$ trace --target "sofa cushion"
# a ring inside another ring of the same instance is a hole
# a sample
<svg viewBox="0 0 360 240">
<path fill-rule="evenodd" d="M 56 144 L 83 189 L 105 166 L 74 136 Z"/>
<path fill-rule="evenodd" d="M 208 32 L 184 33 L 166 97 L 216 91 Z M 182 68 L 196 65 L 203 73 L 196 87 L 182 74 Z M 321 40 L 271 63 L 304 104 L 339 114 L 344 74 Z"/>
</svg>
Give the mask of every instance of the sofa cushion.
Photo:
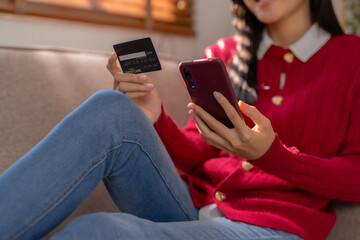
<svg viewBox="0 0 360 240">
<path fill-rule="evenodd" d="M 19 158 L 39 141 L 63 118 L 99 89 L 112 88 L 113 80 L 105 67 L 110 53 L 101 53 L 81 52 L 65 50 L 35 49 L 0 48 L 0 95 L 1 99 L 0 104 L 1 111 L 0 115 L 1 129 L 0 141 L 2 148 L 0 155 L 0 170 L 6 169 L 14 160 Z M 183 126 L 187 120 L 186 100 L 187 94 L 177 69 L 178 61 L 170 57 L 159 55 L 164 70 L 148 74 L 153 78 L 155 86 L 159 88 L 160 95 L 165 101 L 164 106 L 168 113 Z M 168 76 L 176 76 L 175 79 Z"/>
<path fill-rule="evenodd" d="M 12 48 L 0 47 L 0 133 L 0 173 L 1 173 L 44 138 L 48 132 L 68 114 L 98 90 L 112 87 L 114 80 L 106 68 L 107 60 L 111 53 L 105 53 L 83 52 L 68 50 L 21 48 Z M 155 86 L 160 87 L 159 91 L 162 98 L 165 102 L 164 106 L 168 113 L 183 126 L 187 120 L 187 94 L 177 69 L 178 62 L 175 58 L 159 55 L 164 70 L 148 74 L 153 78 Z M 75 217 L 86 213 L 104 211 L 112 212 L 118 211 L 115 205 L 111 200 L 103 184 L 101 183 L 94 191 L 55 231 L 61 228 Z"/>
</svg>

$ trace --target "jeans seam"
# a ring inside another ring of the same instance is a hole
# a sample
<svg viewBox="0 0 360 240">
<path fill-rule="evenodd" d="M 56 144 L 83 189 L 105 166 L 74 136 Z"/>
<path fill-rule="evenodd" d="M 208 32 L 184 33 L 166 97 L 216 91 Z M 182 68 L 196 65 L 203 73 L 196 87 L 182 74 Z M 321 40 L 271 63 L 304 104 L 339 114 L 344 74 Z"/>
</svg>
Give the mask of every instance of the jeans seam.
<svg viewBox="0 0 360 240">
<path fill-rule="evenodd" d="M 160 176 L 163 180 L 163 181 L 169 190 L 171 194 L 176 201 L 182 209 L 189 219 L 190 221 L 191 219 L 190 214 L 183 205 L 182 205 L 180 200 L 178 199 L 165 179 L 160 169 L 152 158 L 151 156 L 142 145 L 141 143 L 133 140 L 127 139 L 123 139 L 124 142 L 127 142 L 134 143 L 140 146 L 140 147 L 145 153 L 148 157 L 153 165 L 154 165 Z"/>
<path fill-rule="evenodd" d="M 15 233 L 12 235 L 10 235 L 8 239 L 16 238 L 27 231 L 30 228 L 40 221 L 47 215 L 57 207 L 65 198 L 71 194 L 74 190 L 91 171 L 97 167 L 102 163 L 103 163 L 106 158 L 106 155 L 110 152 L 116 149 L 121 147 L 121 145 L 120 145 L 113 147 L 104 152 L 103 156 L 105 156 L 99 160 L 101 161 L 99 161 L 94 163 L 91 167 L 86 170 L 71 184 L 69 186 L 66 191 L 65 189 L 54 202 L 54 204 L 48 203 L 51 207 L 47 209 L 44 213 L 37 217 L 28 221 L 29 224 L 24 224 L 24 227 L 20 228 L 19 232 Z M 114 142 L 118 141 L 115 141 L 111 144 L 112 146 Z"/>
</svg>

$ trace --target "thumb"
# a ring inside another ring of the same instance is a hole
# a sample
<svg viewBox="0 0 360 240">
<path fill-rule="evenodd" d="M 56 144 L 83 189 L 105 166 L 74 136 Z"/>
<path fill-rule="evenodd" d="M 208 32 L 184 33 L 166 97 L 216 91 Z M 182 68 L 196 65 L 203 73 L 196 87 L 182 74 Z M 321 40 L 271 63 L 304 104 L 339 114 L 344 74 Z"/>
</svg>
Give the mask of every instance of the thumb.
<svg viewBox="0 0 360 240">
<path fill-rule="evenodd" d="M 262 128 L 266 123 L 267 121 L 267 119 L 256 107 L 249 105 L 242 101 L 239 101 L 239 107 L 242 113 L 253 121 L 257 126 Z"/>
<path fill-rule="evenodd" d="M 118 65 L 117 64 L 117 54 L 115 51 L 108 59 L 107 65 L 106 66 L 107 68 L 114 77 L 117 73 L 122 72 Z"/>
</svg>

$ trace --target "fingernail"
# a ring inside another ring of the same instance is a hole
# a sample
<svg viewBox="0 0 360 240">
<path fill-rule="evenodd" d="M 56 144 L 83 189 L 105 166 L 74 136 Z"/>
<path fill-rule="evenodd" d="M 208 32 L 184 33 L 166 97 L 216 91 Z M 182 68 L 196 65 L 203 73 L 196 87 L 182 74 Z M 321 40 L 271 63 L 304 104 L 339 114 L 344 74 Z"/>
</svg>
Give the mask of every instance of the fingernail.
<svg viewBox="0 0 360 240">
<path fill-rule="evenodd" d="M 216 91 L 214 91 L 213 94 L 215 98 L 219 98 L 220 96 L 220 94 Z"/>
<path fill-rule="evenodd" d="M 145 75 L 140 75 L 138 78 L 140 82 L 145 82 L 147 78 Z"/>
<path fill-rule="evenodd" d="M 191 103 L 190 102 L 187 106 L 188 108 L 193 109 L 193 104 Z"/>
<path fill-rule="evenodd" d="M 188 112 L 193 118 L 194 116 L 194 112 L 191 108 Z"/>
<path fill-rule="evenodd" d="M 152 84 L 146 84 L 145 87 L 147 89 L 151 89 L 155 86 Z"/>
<path fill-rule="evenodd" d="M 239 107 L 241 107 L 243 109 L 247 108 L 248 106 L 246 103 L 240 100 L 239 101 Z"/>
</svg>

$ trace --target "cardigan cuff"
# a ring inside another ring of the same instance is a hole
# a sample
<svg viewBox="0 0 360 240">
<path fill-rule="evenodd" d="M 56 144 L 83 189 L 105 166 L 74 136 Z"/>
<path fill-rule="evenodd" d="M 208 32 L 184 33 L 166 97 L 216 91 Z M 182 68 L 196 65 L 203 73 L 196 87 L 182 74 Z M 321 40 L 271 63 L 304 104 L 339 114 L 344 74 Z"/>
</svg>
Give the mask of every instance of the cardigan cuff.
<svg viewBox="0 0 360 240">
<path fill-rule="evenodd" d="M 166 115 L 165 110 L 162 103 L 161 107 L 161 111 L 160 115 L 158 119 L 154 124 L 154 129 L 155 127 L 156 131 L 161 131 L 161 130 L 164 125 L 163 122 L 164 124 L 167 120 L 167 113 Z"/>
<path fill-rule="evenodd" d="M 278 135 L 276 133 L 276 136 L 272 144 L 266 153 L 261 157 L 256 160 L 250 161 L 249 162 L 254 165 L 263 170 L 270 173 L 275 173 L 279 171 L 281 169 L 286 168 L 286 165 L 299 151 L 294 147 L 289 148 L 284 145 L 281 141 Z"/>
</svg>

